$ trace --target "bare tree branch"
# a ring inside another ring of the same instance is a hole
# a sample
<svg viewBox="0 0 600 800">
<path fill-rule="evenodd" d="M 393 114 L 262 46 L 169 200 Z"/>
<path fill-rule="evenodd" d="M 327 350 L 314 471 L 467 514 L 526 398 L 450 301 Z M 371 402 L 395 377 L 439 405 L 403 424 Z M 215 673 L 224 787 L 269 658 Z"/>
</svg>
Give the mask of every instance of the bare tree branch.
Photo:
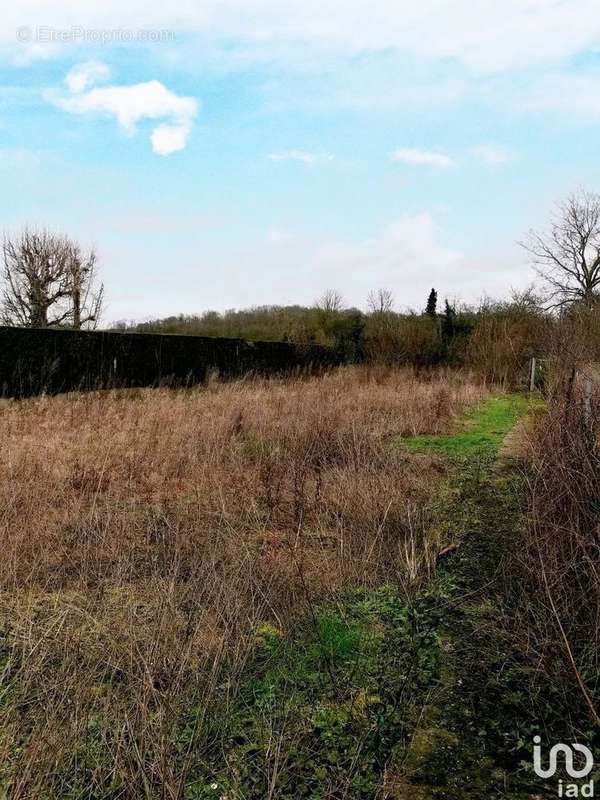
<svg viewBox="0 0 600 800">
<path fill-rule="evenodd" d="M 96 279 L 96 257 L 94 251 L 84 254 L 78 244 L 64 236 L 54 234 L 46 230 L 32 231 L 25 229 L 16 239 L 5 236 L 2 248 L 3 264 L 1 273 L 2 285 L 0 296 L 0 320 L 2 324 L 32 327 L 65 327 L 78 328 L 96 326 L 102 309 L 103 287 Z"/>
<path fill-rule="evenodd" d="M 561 308 L 579 302 L 589 306 L 600 300 L 600 195 L 582 191 L 570 196 L 558 209 L 551 222 L 549 230 L 542 233 L 531 231 L 525 241 L 520 243 L 531 256 L 534 267 L 548 288 L 547 304 L 549 308 Z"/>
<path fill-rule="evenodd" d="M 370 292 L 367 298 L 367 305 L 372 314 L 388 314 L 393 310 L 394 302 L 393 293 L 388 289 L 380 288 L 380 289 Z"/>
<path fill-rule="evenodd" d="M 316 301 L 316 308 L 323 310 L 321 311 L 334 312 L 341 311 L 343 307 L 343 297 L 339 291 L 332 289 L 330 289 L 325 291 L 323 295 Z"/>
</svg>

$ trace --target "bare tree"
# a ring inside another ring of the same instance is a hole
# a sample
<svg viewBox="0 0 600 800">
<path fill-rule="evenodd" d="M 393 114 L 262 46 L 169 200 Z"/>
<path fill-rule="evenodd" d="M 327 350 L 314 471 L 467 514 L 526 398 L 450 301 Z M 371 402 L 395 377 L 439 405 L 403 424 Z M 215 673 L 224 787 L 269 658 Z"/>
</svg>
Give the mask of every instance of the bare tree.
<svg viewBox="0 0 600 800">
<path fill-rule="evenodd" d="M 532 230 L 525 241 L 520 243 L 532 256 L 533 264 L 548 289 L 547 302 L 550 308 L 560 308 L 580 301 L 589 307 L 599 299 L 600 277 L 600 196 L 582 190 L 566 199 L 558 208 L 552 220 L 548 231 L 541 233 Z"/>
<path fill-rule="evenodd" d="M 0 319 L 3 324 L 31 327 L 69 327 L 78 329 L 84 327 L 95 327 L 101 311 L 104 287 L 96 282 L 96 257 L 93 251 L 83 255 L 79 245 L 66 237 L 54 234 L 46 230 L 32 231 L 26 229 L 16 238 L 5 236 L 3 245 L 2 291 L 0 297 Z"/>
<path fill-rule="evenodd" d="M 316 302 L 316 307 L 323 311 L 332 312 L 342 311 L 343 305 L 343 297 L 339 291 L 332 289 L 328 289 L 324 293 Z"/>
<path fill-rule="evenodd" d="M 388 289 L 379 288 L 378 290 L 370 292 L 367 298 L 367 305 L 372 314 L 387 314 L 393 310 L 394 302 L 393 293 Z"/>
<path fill-rule="evenodd" d="M 80 246 L 72 242 L 67 265 L 67 283 L 71 308 L 70 327 L 77 329 L 84 327 L 93 328 L 97 326 L 102 309 L 104 290 L 103 284 L 98 283 L 96 274 L 97 260 L 95 251 L 91 250 L 86 254 L 81 251 Z"/>
</svg>

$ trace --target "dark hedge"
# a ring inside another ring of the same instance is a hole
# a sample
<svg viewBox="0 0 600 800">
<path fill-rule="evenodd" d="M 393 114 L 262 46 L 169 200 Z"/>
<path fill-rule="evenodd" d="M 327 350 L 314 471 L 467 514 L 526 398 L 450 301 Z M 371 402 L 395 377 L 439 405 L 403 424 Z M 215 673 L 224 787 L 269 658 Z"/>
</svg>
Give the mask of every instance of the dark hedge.
<svg viewBox="0 0 600 800">
<path fill-rule="evenodd" d="M 36 394 L 115 387 L 135 387 L 164 385 L 183 386 L 204 382 L 209 374 L 216 371 L 220 377 L 229 378 L 251 373 L 264 374 L 280 374 L 296 370 L 318 369 L 336 365 L 338 360 L 332 349 L 316 346 L 301 348 L 285 342 L 249 342 L 245 340 L 192 336 L 42 329 L 0 327 L 0 393 L 6 397 L 22 397 Z"/>
</svg>

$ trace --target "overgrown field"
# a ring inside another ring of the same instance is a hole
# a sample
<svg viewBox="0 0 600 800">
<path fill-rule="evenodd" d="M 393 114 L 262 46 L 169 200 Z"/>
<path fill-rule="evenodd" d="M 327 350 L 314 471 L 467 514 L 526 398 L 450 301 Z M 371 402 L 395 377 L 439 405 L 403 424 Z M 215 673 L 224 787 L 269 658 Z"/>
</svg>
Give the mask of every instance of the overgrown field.
<svg viewBox="0 0 600 800">
<path fill-rule="evenodd" d="M 459 415 L 491 394 L 486 387 L 462 373 L 348 368 L 321 377 L 275 381 L 250 380 L 183 391 L 136 391 L 66 396 L 5 403 L 0 410 L 0 783 L 9 798 L 371 797 L 375 778 L 384 779 L 391 737 L 403 737 L 402 720 L 373 731 L 371 720 L 387 691 L 392 705 L 436 669 L 428 638 L 431 625 L 427 603 L 412 614 L 401 603 L 429 574 L 447 534 L 438 525 L 434 496 L 442 467 L 438 456 L 398 446 L 406 436 L 445 434 Z M 348 670 L 378 676 L 380 699 L 365 692 L 348 694 L 352 713 L 363 714 L 350 764 L 335 768 L 339 742 L 323 767 L 324 740 L 347 722 L 325 706 L 310 724 L 308 764 L 280 754 L 282 735 L 269 734 L 270 704 L 285 697 L 294 716 L 292 684 L 311 694 L 311 680 L 328 680 L 333 697 L 343 693 Z M 352 621 L 335 612 L 337 601 L 350 594 L 357 598 Z M 263 749 L 263 765 L 250 776 L 243 771 L 255 748 Z M 350 669 L 346 658 L 360 640 L 367 661 Z M 273 675 L 266 666 L 278 641 L 286 644 Z M 389 633 L 394 659 L 381 668 L 381 645 Z M 227 790 L 210 774 L 218 763 L 231 782 Z M 258 684 L 247 681 L 251 666 Z"/>
</svg>

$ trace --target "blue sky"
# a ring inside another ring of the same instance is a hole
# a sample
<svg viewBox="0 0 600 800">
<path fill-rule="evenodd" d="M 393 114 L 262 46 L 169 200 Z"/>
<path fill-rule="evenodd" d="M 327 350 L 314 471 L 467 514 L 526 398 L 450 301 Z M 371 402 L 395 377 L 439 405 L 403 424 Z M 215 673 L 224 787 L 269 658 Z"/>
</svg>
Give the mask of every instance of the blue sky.
<svg viewBox="0 0 600 800">
<path fill-rule="evenodd" d="M 105 322 L 272 303 L 310 303 L 327 288 L 338 288 L 348 302 L 362 307 L 371 288 L 391 288 L 399 307 L 421 307 L 432 284 L 445 296 L 474 302 L 485 293 L 498 297 L 534 279 L 517 241 L 531 227 L 543 226 L 555 202 L 575 188 L 600 189 L 600 18 L 595 0 L 425 0 L 420 4 L 403 0 L 205 0 L 201 5 L 190 0 L 68 3 L 61 0 L 22 0 L 4 16 L 0 33 L 0 162 L 2 227 L 8 232 L 39 224 L 70 234 L 97 248 L 108 300 Z"/>
</svg>

